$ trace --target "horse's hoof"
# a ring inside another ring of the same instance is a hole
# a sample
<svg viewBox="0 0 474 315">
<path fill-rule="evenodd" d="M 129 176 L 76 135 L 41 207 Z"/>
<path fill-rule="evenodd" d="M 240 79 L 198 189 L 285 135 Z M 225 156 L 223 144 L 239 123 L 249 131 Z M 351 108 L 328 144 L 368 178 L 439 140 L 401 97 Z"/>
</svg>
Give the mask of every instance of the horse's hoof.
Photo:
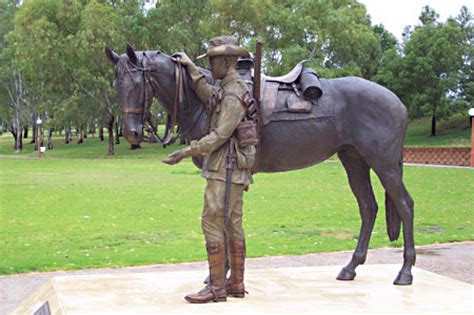
<svg viewBox="0 0 474 315">
<path fill-rule="evenodd" d="M 400 272 L 395 280 L 393 284 L 396 285 L 411 285 L 413 280 L 413 276 L 410 274 Z"/>
<path fill-rule="evenodd" d="M 350 280 L 354 280 L 355 276 L 356 276 L 356 272 L 354 271 L 347 270 L 346 268 L 343 268 L 339 274 L 336 279 L 339 280 L 347 281 Z"/>
</svg>

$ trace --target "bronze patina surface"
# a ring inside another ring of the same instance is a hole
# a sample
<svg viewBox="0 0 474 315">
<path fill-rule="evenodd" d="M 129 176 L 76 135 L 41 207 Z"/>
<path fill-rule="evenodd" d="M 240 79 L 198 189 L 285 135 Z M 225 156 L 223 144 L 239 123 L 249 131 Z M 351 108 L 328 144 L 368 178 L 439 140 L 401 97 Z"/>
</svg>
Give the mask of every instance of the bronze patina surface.
<svg viewBox="0 0 474 315">
<path fill-rule="evenodd" d="M 366 260 L 369 243 L 378 208 L 370 178 L 370 169 L 379 177 L 385 192 L 387 231 L 390 240 L 397 240 L 402 230 L 404 240 L 403 265 L 394 283 L 398 285 L 408 285 L 412 283 L 411 269 L 416 259 L 413 231 L 414 202 L 404 184 L 402 176 L 402 147 L 408 120 L 407 109 L 394 93 L 375 83 L 358 77 L 344 77 L 333 79 L 319 79 L 321 93 L 318 99 L 306 99 L 297 82 L 276 82 L 278 86 L 268 98 L 275 100 L 271 112 L 260 112 L 266 120 L 259 130 L 259 153 L 254 172 L 278 172 L 304 168 L 322 162 L 337 153 L 347 173 L 349 184 L 358 202 L 362 224 L 355 251 L 349 263 L 342 269 L 337 278 L 341 280 L 352 280 L 356 277 L 355 268 Z M 203 177 L 225 184 L 226 177 L 225 160 L 229 138 L 245 114 L 238 98 L 228 95 L 219 101 L 217 106 L 210 111 L 206 101 L 217 90 L 216 79 L 222 79 L 222 86 L 235 90 L 237 94 L 245 89 L 246 83 L 238 83 L 238 74 L 234 71 L 224 71 L 220 64 L 225 63 L 219 56 L 211 58 L 212 73 L 206 69 L 196 68 L 182 55 L 181 61 L 186 73 L 184 87 L 193 87 L 195 92 L 186 90 L 177 111 L 177 122 L 185 132 L 184 136 L 191 145 L 185 149 L 173 154 L 168 162 L 172 163 L 191 155 L 196 166 L 203 169 Z M 122 108 L 146 107 L 144 95 L 136 91 L 147 84 L 142 80 L 140 88 L 125 69 L 134 68 L 149 69 L 149 89 L 170 114 L 174 108 L 176 86 L 175 79 L 176 59 L 156 51 L 135 51 L 129 47 L 126 54 L 120 56 L 106 48 L 106 54 L 115 65 L 117 72 L 117 79 L 122 81 L 118 93 Z M 231 178 L 232 184 L 244 187 L 252 182 L 250 171 L 244 167 L 239 169 L 239 152 L 241 166 L 252 159 L 252 152 L 236 148 L 237 162 Z M 307 104 L 299 103 L 293 113 L 288 105 L 294 97 L 291 93 L 295 94 L 299 102 L 306 101 L 311 103 L 311 110 L 307 113 Z M 292 76 L 284 76 L 285 81 L 291 81 Z M 127 124 L 134 124 L 131 117 Z M 283 98 L 287 100 L 285 104 L 281 103 Z"/>
</svg>

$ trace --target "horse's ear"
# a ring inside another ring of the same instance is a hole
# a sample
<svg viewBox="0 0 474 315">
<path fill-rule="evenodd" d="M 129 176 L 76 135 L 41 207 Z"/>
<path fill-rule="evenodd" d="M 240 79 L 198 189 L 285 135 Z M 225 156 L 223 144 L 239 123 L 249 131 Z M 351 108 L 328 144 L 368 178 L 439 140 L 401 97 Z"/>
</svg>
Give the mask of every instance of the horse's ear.
<svg viewBox="0 0 474 315">
<path fill-rule="evenodd" d="M 136 64 L 138 64 L 138 59 L 133 47 L 131 44 L 127 43 L 126 46 L 126 52 L 129 59 L 131 63 Z"/>
<path fill-rule="evenodd" d="M 105 46 L 104 51 L 108 59 L 115 65 L 118 63 L 119 59 L 119 55 L 117 54 L 112 50 L 108 47 L 106 47 Z"/>
</svg>

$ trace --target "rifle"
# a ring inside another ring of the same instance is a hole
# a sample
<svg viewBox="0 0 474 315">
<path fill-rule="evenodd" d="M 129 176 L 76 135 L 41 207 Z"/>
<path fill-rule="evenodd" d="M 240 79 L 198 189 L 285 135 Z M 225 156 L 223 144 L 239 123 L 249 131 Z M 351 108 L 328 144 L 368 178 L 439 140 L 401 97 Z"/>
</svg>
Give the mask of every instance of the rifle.
<svg viewBox="0 0 474 315">
<path fill-rule="evenodd" d="M 256 128 L 258 140 L 258 143 L 256 147 L 256 158 L 255 163 L 251 170 L 252 174 L 255 173 L 258 168 L 260 153 L 260 139 L 261 121 L 260 117 L 261 83 L 261 71 L 262 49 L 262 43 L 259 41 L 256 42 L 255 61 L 253 83 L 253 96 L 255 100 L 256 104 L 256 117 L 257 115 L 256 124 Z"/>
<path fill-rule="evenodd" d="M 253 95 L 255 100 L 256 100 L 258 109 L 260 108 L 261 88 L 261 70 L 262 48 L 262 44 L 259 40 L 256 43 L 255 61 L 254 72 L 253 93 Z"/>
<path fill-rule="evenodd" d="M 236 160 L 235 145 L 235 141 L 232 135 L 229 142 L 228 153 L 226 159 L 226 184 L 224 204 L 225 208 L 224 209 L 224 225 L 227 226 L 229 218 L 228 211 L 229 213 L 230 196 L 232 177 L 233 172 L 235 165 Z"/>
</svg>

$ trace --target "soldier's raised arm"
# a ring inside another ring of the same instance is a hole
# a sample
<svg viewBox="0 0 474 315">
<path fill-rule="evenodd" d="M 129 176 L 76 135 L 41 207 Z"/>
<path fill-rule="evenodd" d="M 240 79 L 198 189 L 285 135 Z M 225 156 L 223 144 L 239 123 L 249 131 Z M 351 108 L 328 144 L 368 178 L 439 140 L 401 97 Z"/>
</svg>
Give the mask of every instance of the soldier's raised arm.
<svg viewBox="0 0 474 315">
<path fill-rule="evenodd" d="M 193 86 L 193 89 L 202 102 L 204 103 L 208 102 L 209 98 L 214 94 L 217 88 L 215 86 L 208 83 L 205 77 L 198 69 L 189 57 L 183 52 L 178 52 L 172 56 L 176 58 L 179 58 L 182 64 L 187 67 L 188 72 L 191 78 Z"/>
</svg>

